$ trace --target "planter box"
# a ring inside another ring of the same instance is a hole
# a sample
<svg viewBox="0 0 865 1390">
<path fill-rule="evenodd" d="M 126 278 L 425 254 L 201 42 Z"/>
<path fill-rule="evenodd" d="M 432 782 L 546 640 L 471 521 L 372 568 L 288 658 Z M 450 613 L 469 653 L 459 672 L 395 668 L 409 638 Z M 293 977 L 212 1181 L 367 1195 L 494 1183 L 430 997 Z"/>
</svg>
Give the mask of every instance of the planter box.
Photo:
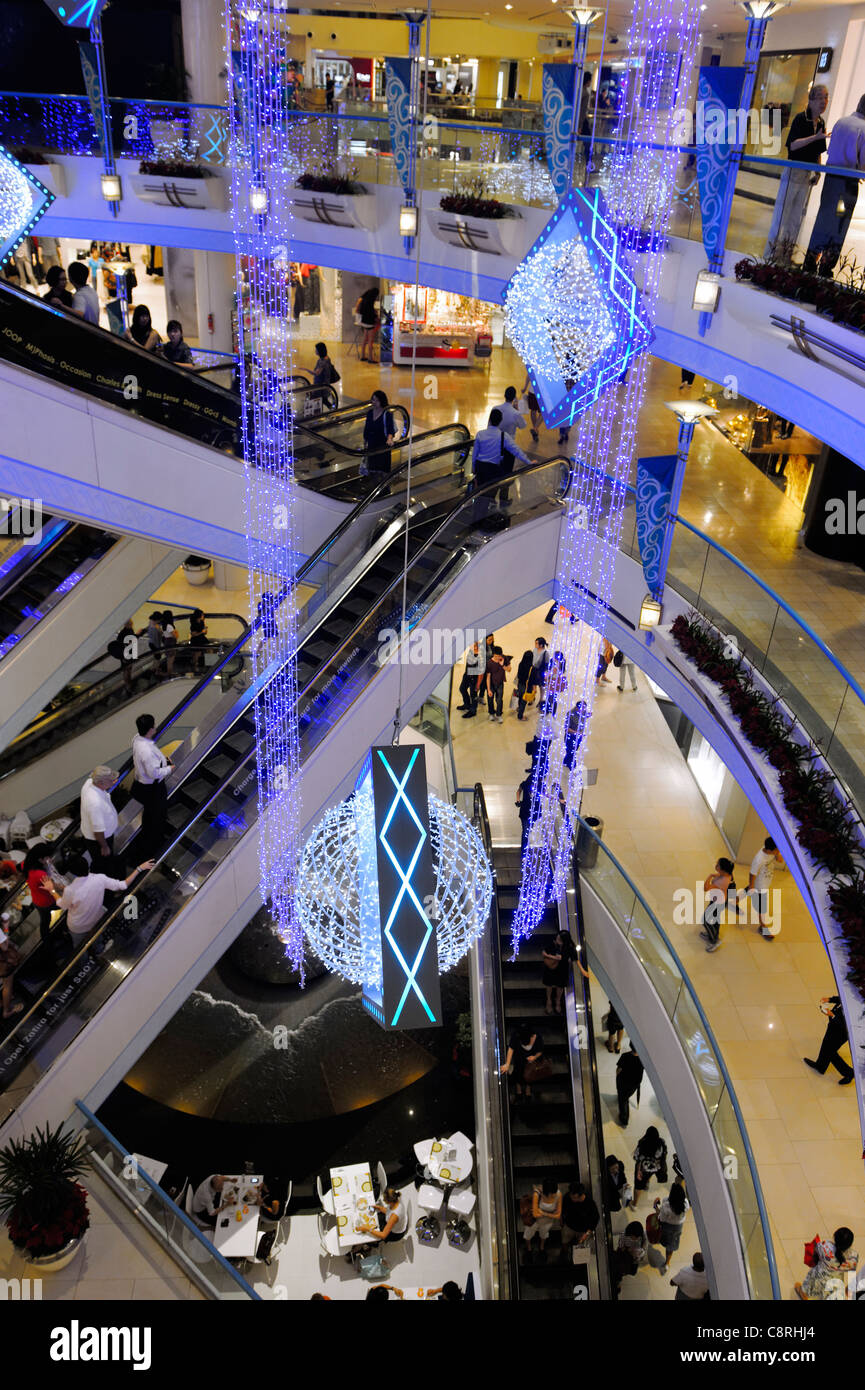
<svg viewBox="0 0 865 1390">
<path fill-rule="evenodd" d="M 133 192 L 141 201 L 161 206 L 192 210 L 225 209 L 224 181 L 217 177 L 176 176 L 164 174 L 137 174 L 128 176 Z"/>
<path fill-rule="evenodd" d="M 375 230 L 378 222 L 377 201 L 374 194 L 338 194 L 305 190 L 295 187 L 292 192 L 292 210 L 302 219 L 324 225 L 355 229 Z"/>
<path fill-rule="evenodd" d="M 521 215 L 515 209 L 515 216 L 506 218 L 478 218 L 444 211 L 440 208 L 427 213 L 427 222 L 434 235 L 446 244 L 485 254 L 511 256 L 518 254 L 521 240 Z"/>
</svg>

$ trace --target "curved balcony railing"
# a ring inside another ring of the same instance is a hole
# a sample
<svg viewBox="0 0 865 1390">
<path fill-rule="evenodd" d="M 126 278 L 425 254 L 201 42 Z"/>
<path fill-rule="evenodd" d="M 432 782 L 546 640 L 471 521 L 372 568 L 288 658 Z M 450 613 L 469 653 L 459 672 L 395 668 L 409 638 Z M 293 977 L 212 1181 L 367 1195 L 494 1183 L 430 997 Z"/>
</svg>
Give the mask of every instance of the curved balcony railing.
<svg viewBox="0 0 865 1390">
<path fill-rule="evenodd" d="M 726 1184 L 737 1222 L 743 1261 L 752 1299 L 780 1299 L 781 1295 L 768 1216 L 756 1164 L 739 1103 L 719 1047 L 695 989 L 671 941 L 641 893 L 617 858 L 582 818 L 578 818 L 581 833 L 595 842 L 599 851 L 594 868 L 581 867 L 581 879 L 593 889 L 643 967 L 675 1031 L 702 1098 L 724 1172 L 736 1175 Z"/>
</svg>

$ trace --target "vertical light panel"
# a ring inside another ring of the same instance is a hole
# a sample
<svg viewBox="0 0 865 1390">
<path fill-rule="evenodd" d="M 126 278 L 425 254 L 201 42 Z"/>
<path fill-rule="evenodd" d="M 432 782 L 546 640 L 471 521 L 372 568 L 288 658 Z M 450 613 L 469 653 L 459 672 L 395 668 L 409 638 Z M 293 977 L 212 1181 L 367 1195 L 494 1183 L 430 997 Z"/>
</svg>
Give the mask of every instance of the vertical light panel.
<svg viewBox="0 0 865 1390">
<path fill-rule="evenodd" d="M 255 685 L 261 690 L 255 704 L 260 840 L 260 889 L 295 969 L 303 975 L 303 936 L 296 917 L 294 893 L 299 845 L 300 793 L 297 708 L 295 570 L 292 426 L 284 386 L 293 369 L 288 259 L 291 236 L 292 189 L 298 167 L 289 147 L 290 120 L 282 68 L 286 57 L 284 13 L 272 0 L 254 7 L 225 0 L 234 234 L 237 260 L 238 320 L 250 606 L 258 625 L 251 642 Z"/>
<path fill-rule="evenodd" d="M 585 622 L 594 607 L 600 628 L 610 597 L 626 493 L 634 457 L 638 416 L 644 400 L 649 359 L 645 352 L 632 360 L 624 382 L 608 386 L 600 400 L 580 417 L 574 479 L 560 544 L 556 595 L 573 621 L 559 622 L 551 647 L 562 654 L 564 671 L 554 713 L 550 704 L 539 720 L 537 737 L 549 744 L 548 756 L 536 760 L 531 790 L 540 826 L 523 858 L 520 898 L 512 927 L 513 950 L 537 927 L 546 905 L 564 891 L 573 851 L 573 831 L 582 791 L 582 756 L 594 699 L 600 635 Z M 616 208 L 619 232 L 627 242 L 647 245 L 637 274 L 649 324 L 653 321 L 680 153 L 672 147 L 675 108 L 686 99 L 694 61 L 699 10 L 698 0 L 638 0 L 627 38 L 629 61 L 610 160 L 609 203 Z M 584 742 L 570 773 L 564 768 L 565 730 L 569 715 L 579 701 L 583 702 L 579 730 Z"/>
</svg>

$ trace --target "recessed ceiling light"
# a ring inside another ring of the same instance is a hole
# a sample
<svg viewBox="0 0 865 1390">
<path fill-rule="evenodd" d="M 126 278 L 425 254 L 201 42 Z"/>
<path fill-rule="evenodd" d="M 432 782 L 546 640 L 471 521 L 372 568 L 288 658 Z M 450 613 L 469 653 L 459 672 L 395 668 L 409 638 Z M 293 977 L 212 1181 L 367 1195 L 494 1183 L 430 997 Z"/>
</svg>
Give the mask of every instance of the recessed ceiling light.
<svg viewBox="0 0 865 1390">
<path fill-rule="evenodd" d="M 510 4 L 506 4 L 504 8 L 507 10 L 510 10 L 514 7 Z"/>
</svg>

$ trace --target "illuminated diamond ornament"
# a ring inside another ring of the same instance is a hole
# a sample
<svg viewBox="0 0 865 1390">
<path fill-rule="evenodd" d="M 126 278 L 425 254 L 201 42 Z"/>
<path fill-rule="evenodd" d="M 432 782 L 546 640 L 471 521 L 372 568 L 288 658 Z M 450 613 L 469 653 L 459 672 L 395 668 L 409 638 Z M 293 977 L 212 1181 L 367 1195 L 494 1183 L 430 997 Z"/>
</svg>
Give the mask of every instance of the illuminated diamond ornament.
<svg viewBox="0 0 865 1390">
<path fill-rule="evenodd" d="M 108 0 L 45 0 L 46 4 L 66 27 L 81 28 L 90 28 L 99 17 Z"/>
<path fill-rule="evenodd" d="M 578 418 L 652 341 L 652 329 L 617 230 L 609 216 L 602 193 L 597 189 L 574 189 L 566 195 L 503 291 L 507 333 L 526 366 L 547 427 L 552 427 Z"/>
<path fill-rule="evenodd" d="M 14 252 L 55 200 L 55 196 L 18 160 L 4 146 L 0 145 L 0 264 L 10 261 Z"/>
<path fill-rule="evenodd" d="M 409 747 L 373 749 L 374 764 L 368 759 L 355 793 L 328 811 L 307 840 L 297 877 L 296 908 L 309 946 L 333 972 L 363 987 L 365 1007 L 386 1027 L 427 1026 L 441 1021 L 432 993 L 424 986 L 424 972 L 446 973 L 466 954 L 488 920 L 492 891 L 491 871 L 480 839 L 467 817 L 429 791 L 423 810 L 413 801 L 425 779 L 412 783 L 421 749 Z M 429 891 L 420 896 L 422 856 L 430 855 Z M 376 764 L 379 784 L 374 793 L 372 767 Z M 393 989 L 387 990 L 387 971 L 393 973 Z"/>
</svg>

